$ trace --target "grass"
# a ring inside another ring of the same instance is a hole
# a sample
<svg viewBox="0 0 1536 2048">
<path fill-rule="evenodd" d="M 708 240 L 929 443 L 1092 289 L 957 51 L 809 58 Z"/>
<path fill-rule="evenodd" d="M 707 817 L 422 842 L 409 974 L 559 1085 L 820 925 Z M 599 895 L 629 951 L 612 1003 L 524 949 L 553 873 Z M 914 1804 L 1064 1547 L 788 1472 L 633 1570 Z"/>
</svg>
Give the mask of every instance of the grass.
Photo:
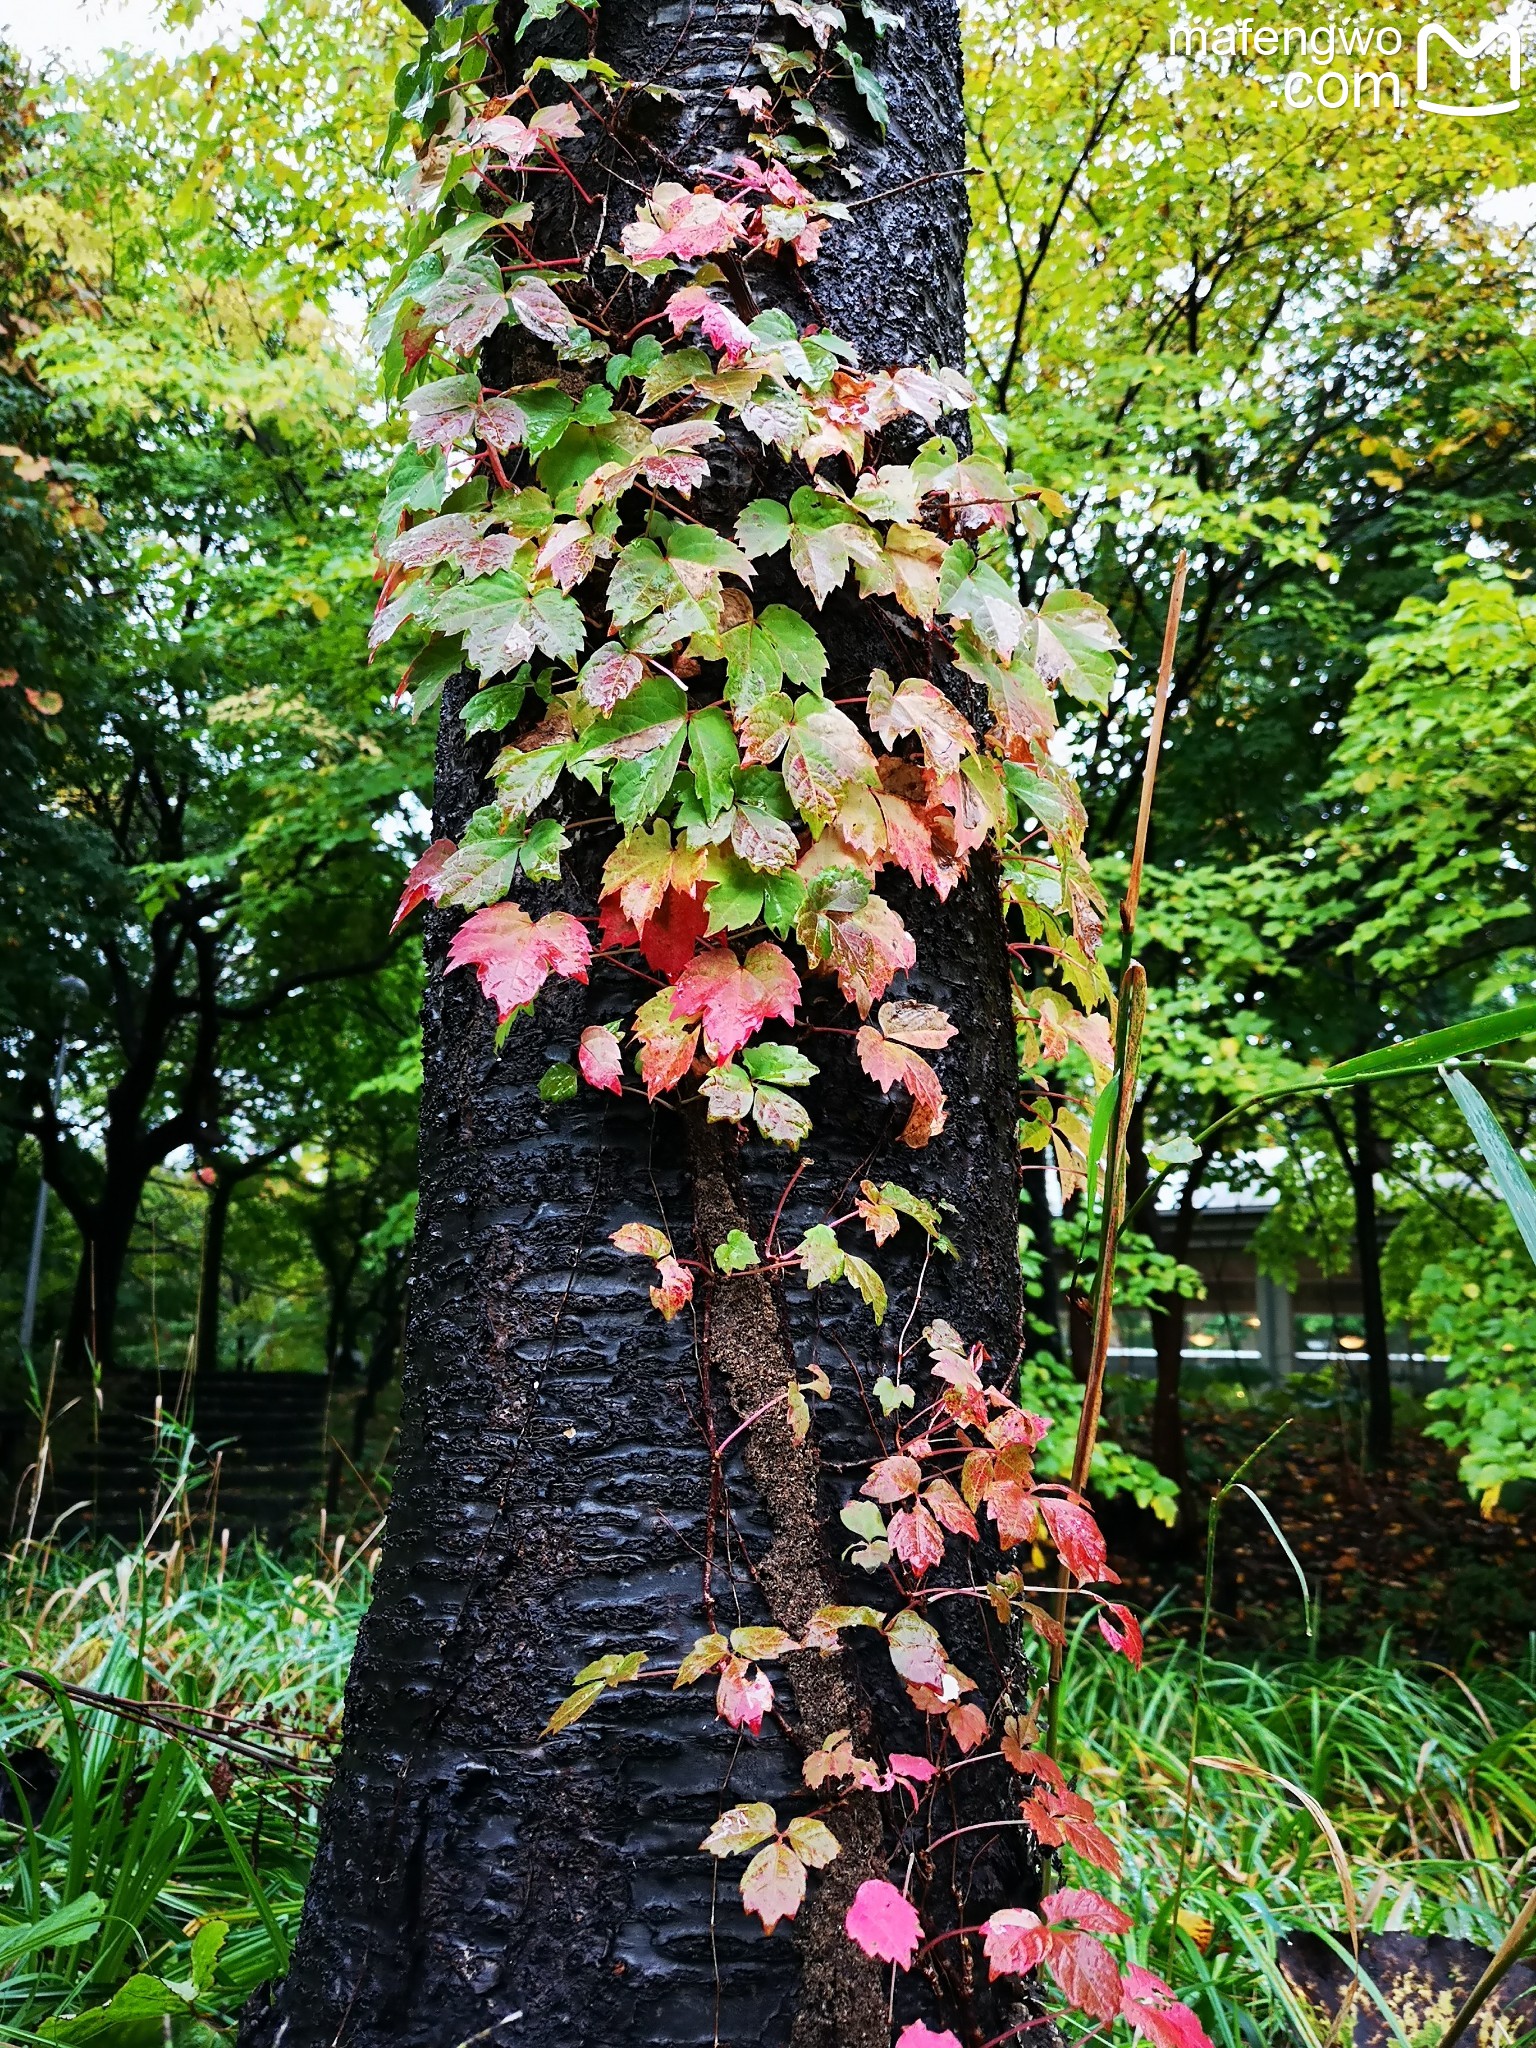
<svg viewBox="0 0 1536 2048">
<path fill-rule="evenodd" d="M 29 1760 L 17 1752 L 44 1747 L 61 1767 L 55 1791 L 32 1799 L 28 1818 L 0 1829 L 0 2040 L 91 2042 L 118 2048 L 171 2039 L 185 2048 L 217 2039 L 255 1984 L 283 1970 L 313 1852 L 327 1741 L 336 1732 L 348 1660 L 366 1593 L 367 1559 L 357 1554 L 337 1572 L 282 1559 L 251 1543 L 226 1556 L 173 1539 L 158 1549 L 80 1551 L 27 1546 L 8 1559 L 0 1652 L 8 1674 L 0 1700 L 0 1746 L 17 1767 L 5 1774 L 15 1814 Z M 131 1704 L 114 1712 L 92 1705 L 80 1688 Z M 56 1681 L 50 1692 L 13 1676 L 19 1666 Z"/>
<path fill-rule="evenodd" d="M 1345 1943 L 1350 1909 L 1361 1931 L 1447 1933 L 1498 1948 L 1536 1852 L 1536 1645 L 1521 1664 L 1464 1674 L 1395 1660 L 1389 1639 L 1374 1657 L 1254 1662 L 1208 1658 L 1191 1813 L 1189 1864 L 1177 1932 L 1168 1927 L 1177 1881 L 1197 1653 L 1187 1642 L 1154 1643 L 1140 1673 L 1079 1637 L 1068 1672 L 1068 1756 L 1126 1863 L 1116 1897 L 1137 1919 L 1142 1959 L 1193 1998 L 1221 2048 L 1287 2040 L 1321 2043 L 1311 2016 L 1295 2001 L 1275 1961 L 1276 1940 L 1288 1929 L 1323 1930 Z"/>
<path fill-rule="evenodd" d="M 338 1570 L 246 1545 L 230 1556 L 178 1542 L 129 1552 L 23 1548 L 9 1560 L 0 1648 L 5 1663 L 149 1707 L 152 1726 L 10 1678 L 0 1694 L 0 1742 L 6 1753 L 42 1745 L 63 1768 L 38 1825 L 0 1826 L 0 2040 L 193 2047 L 223 2041 L 248 1991 L 283 1967 L 315 1841 L 316 1803 L 368 1577 L 360 1549 Z M 1185 1641 L 1155 1638 L 1141 1673 L 1080 1636 L 1067 1666 L 1067 1755 L 1126 1859 L 1123 1883 L 1105 1886 L 1136 1915 L 1139 1955 L 1195 1999 L 1220 2048 L 1321 2041 L 1275 1966 L 1275 1938 L 1289 1927 L 1345 1933 L 1349 1895 L 1362 1928 L 1454 1933 L 1496 1947 L 1536 1828 L 1536 1660 L 1457 1674 L 1393 1657 L 1244 1662 L 1213 1656 L 1207 1669 L 1197 1769 L 1181 1929 L 1171 1934 L 1197 1654 Z M 285 1759 L 277 1766 L 166 1731 L 183 1718 Z M 1067 1881 L 1100 1882 L 1084 1868 Z"/>
</svg>

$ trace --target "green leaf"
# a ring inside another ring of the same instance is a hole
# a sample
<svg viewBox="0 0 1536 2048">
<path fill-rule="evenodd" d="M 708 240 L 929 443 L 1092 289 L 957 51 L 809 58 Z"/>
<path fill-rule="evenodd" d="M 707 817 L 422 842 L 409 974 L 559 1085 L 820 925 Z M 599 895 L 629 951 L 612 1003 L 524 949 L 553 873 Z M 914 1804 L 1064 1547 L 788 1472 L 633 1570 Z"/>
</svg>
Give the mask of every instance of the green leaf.
<svg viewBox="0 0 1536 2048">
<path fill-rule="evenodd" d="M 1505 1202 L 1532 1259 L 1536 1263 L 1536 1191 L 1517 1152 L 1471 1080 L 1455 1068 L 1442 1069 L 1442 1078 L 1456 1101 L 1486 1161 L 1495 1186 Z"/>
<path fill-rule="evenodd" d="M 889 125 L 889 108 L 879 80 L 848 43 L 839 40 L 834 46 L 837 53 L 847 62 L 855 85 L 870 115 L 884 134 Z"/>
<path fill-rule="evenodd" d="M 713 884 L 705 899 L 708 914 L 707 934 L 712 937 L 720 932 L 743 929 L 757 922 L 763 913 L 767 877 L 758 874 L 734 854 L 726 852 L 712 855 L 709 870 Z"/>
<path fill-rule="evenodd" d="M 775 1043 L 758 1043 L 744 1049 L 740 1056 L 741 1062 L 756 1081 L 782 1086 L 805 1086 L 820 1070 L 798 1048 Z"/>
<path fill-rule="evenodd" d="M 832 1229 L 820 1223 L 808 1230 L 797 1248 L 797 1253 L 805 1273 L 805 1283 L 808 1290 L 843 1277 L 847 1258 Z"/>
<path fill-rule="evenodd" d="M 192 1982 L 199 1997 L 206 1992 L 212 1980 L 217 1959 L 229 1932 L 229 1923 L 221 1919 L 213 1919 L 201 1926 L 192 1941 L 190 1962 Z"/>
<path fill-rule="evenodd" d="M 1332 1066 L 1302 1086 L 1307 1087 L 1331 1087 L 1342 1082 L 1424 1072 L 1471 1053 L 1490 1050 L 1526 1037 L 1536 1037 L 1536 1002 L 1528 1002 L 1497 1013 L 1423 1035 Z"/>
<path fill-rule="evenodd" d="M 734 800 L 734 773 L 740 766 L 740 755 L 731 721 L 724 710 L 716 706 L 694 713 L 689 722 L 689 744 L 690 764 L 697 793 L 706 820 L 711 821 Z"/>
<path fill-rule="evenodd" d="M 915 1408 L 915 1389 L 909 1385 L 895 1382 L 887 1375 L 882 1375 L 874 1384 L 872 1389 L 884 1415 L 888 1417 L 902 1408 Z"/>
<path fill-rule="evenodd" d="M 103 1900 L 93 1892 L 87 1892 L 36 1921 L 0 1929 L 0 1968 L 8 1968 L 51 1946 L 64 1946 L 84 1941 L 96 1932 L 106 1911 Z"/>
<path fill-rule="evenodd" d="M 887 1293 L 883 1280 L 877 1270 L 862 1259 L 848 1253 L 845 1257 L 843 1277 L 871 1308 L 876 1322 L 883 1322 L 887 1309 Z"/>
<path fill-rule="evenodd" d="M 578 1076 L 575 1068 L 566 1062 L 558 1062 L 550 1065 L 545 1071 L 538 1085 L 538 1094 L 545 1103 L 555 1103 L 572 1099 L 578 1092 Z"/>
<path fill-rule="evenodd" d="M 725 1241 L 714 1250 L 715 1265 L 724 1273 L 735 1273 L 751 1269 L 760 1264 L 760 1257 L 752 1238 L 739 1227 L 731 1231 Z"/>
<path fill-rule="evenodd" d="M 464 705 L 461 715 L 466 731 L 471 734 L 489 731 L 500 733 L 515 720 L 520 713 L 531 671 L 527 664 L 515 676 L 501 683 L 481 689 Z M 462 663 L 462 652 L 454 646 L 455 668 Z"/>
<path fill-rule="evenodd" d="M 762 917 L 772 931 L 781 937 L 786 936 L 794 926 L 804 903 L 806 887 L 796 874 L 762 875 Z"/>
<path fill-rule="evenodd" d="M 615 816 L 626 831 L 650 818 L 666 798 L 680 763 L 687 729 L 680 721 L 676 729 L 662 745 L 636 759 L 619 761 L 615 766 L 610 781 L 610 796 Z"/>
<path fill-rule="evenodd" d="M 777 500 L 759 499 L 748 504 L 737 518 L 735 529 L 737 538 L 744 552 L 753 559 L 777 553 L 788 544 L 791 530 L 790 510 Z"/>
<path fill-rule="evenodd" d="M 828 669 L 828 658 L 823 644 L 814 627 L 796 612 L 781 604 L 771 604 L 764 608 L 758 622 L 772 640 L 785 674 L 792 682 L 819 693 Z"/>
<path fill-rule="evenodd" d="M 846 1504 L 840 1511 L 840 1520 L 851 1532 L 867 1541 L 876 1541 L 885 1538 L 886 1528 L 884 1519 L 874 1502 L 856 1499 Z"/>
</svg>

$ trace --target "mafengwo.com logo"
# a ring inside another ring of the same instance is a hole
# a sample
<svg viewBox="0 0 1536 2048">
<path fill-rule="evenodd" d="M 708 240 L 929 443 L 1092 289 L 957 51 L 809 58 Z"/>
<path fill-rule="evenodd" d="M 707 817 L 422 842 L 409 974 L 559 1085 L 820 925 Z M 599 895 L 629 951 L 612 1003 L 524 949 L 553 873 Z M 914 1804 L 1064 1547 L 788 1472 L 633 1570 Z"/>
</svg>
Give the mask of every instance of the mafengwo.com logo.
<svg viewBox="0 0 1536 2048">
<path fill-rule="evenodd" d="M 1296 109 L 1321 108 L 1337 114 L 1388 107 L 1459 119 L 1478 119 L 1514 112 L 1520 107 L 1526 38 L 1536 33 L 1532 7 L 1525 3 L 1462 33 L 1438 19 L 1422 15 L 1416 24 L 1366 13 L 1314 15 L 1282 22 L 1234 15 L 1220 21 L 1186 18 L 1169 29 L 1169 58 L 1251 64 L 1277 80 L 1286 103 Z"/>
</svg>

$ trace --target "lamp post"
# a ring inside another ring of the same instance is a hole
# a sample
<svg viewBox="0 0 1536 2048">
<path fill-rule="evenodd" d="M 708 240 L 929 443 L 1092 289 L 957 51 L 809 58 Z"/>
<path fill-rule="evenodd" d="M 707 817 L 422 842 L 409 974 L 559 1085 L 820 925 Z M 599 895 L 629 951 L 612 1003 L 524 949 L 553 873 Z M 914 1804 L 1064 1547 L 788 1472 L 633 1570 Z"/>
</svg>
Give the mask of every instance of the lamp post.
<svg viewBox="0 0 1536 2048">
<path fill-rule="evenodd" d="M 30 1352 L 32 1341 L 47 1214 L 48 1185 L 40 1169 L 29 1259 L 19 1329 L 19 1344 L 23 1354 Z M 85 984 L 75 976 L 66 976 L 59 982 L 64 1002 L 57 1056 L 50 1087 L 50 1106 L 56 1112 L 67 1058 L 69 1021 L 73 1004 L 90 993 Z"/>
</svg>

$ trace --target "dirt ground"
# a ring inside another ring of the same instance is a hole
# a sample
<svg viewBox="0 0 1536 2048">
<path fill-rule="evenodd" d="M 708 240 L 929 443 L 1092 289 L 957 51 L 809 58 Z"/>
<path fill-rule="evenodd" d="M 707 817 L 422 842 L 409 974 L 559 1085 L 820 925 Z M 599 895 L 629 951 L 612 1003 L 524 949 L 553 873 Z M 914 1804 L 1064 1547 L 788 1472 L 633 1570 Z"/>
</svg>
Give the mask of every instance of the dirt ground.
<svg viewBox="0 0 1536 2048">
<path fill-rule="evenodd" d="M 1104 1518 L 1113 1560 L 1133 1602 L 1144 1614 L 1162 1604 L 1164 1625 L 1191 1634 L 1197 1627 L 1207 1501 L 1223 1481 L 1289 1412 L 1289 1426 L 1245 1477 L 1272 1513 L 1309 1579 L 1322 1652 L 1372 1650 L 1388 1628 L 1401 1651 L 1455 1664 L 1475 1655 L 1507 1662 L 1532 1654 L 1536 1625 L 1536 1511 L 1482 1513 L 1456 1475 L 1456 1459 L 1442 1445 L 1423 1436 L 1411 1403 L 1401 1404 L 1393 1463 L 1380 1474 L 1363 1470 L 1357 1419 L 1312 1406 L 1278 1407 L 1217 1389 L 1191 1402 L 1187 1440 L 1195 1514 L 1189 1532 L 1172 1541 L 1146 1517 L 1108 1503 Z M 1219 1522 L 1213 1640 L 1297 1652 L 1306 1648 L 1301 1592 L 1293 1568 L 1257 1508 L 1235 1493 L 1224 1504 Z M 1146 1449 L 1133 1389 L 1106 1421 L 1127 1448 Z"/>
</svg>

